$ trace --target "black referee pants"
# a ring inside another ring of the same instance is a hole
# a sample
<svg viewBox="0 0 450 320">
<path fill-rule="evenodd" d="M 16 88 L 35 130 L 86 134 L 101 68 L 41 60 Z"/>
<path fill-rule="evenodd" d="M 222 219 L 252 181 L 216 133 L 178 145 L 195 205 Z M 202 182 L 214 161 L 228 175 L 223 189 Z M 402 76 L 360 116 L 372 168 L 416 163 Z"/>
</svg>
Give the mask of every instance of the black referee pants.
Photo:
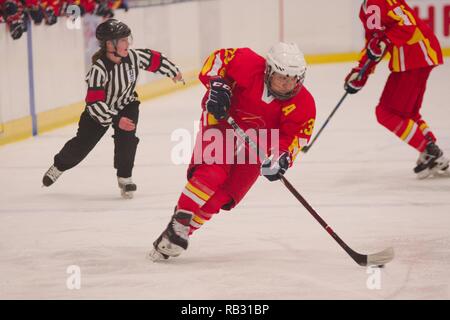
<svg viewBox="0 0 450 320">
<path fill-rule="evenodd" d="M 86 109 L 81 115 L 76 136 L 67 142 L 61 150 L 54 158 L 54 165 L 61 171 L 65 171 L 70 169 L 79 164 L 90 152 L 101 139 L 108 129 L 108 127 L 103 127 L 90 116 Z M 132 120 L 137 126 L 139 114 L 139 101 L 134 101 L 121 110 L 113 120 L 114 137 L 114 166 L 117 170 L 117 176 L 127 178 L 132 176 L 132 172 L 134 165 L 136 151 L 139 140 L 136 136 L 136 129 L 132 131 L 124 131 L 118 127 L 118 122 L 121 117 L 126 117 Z"/>
</svg>

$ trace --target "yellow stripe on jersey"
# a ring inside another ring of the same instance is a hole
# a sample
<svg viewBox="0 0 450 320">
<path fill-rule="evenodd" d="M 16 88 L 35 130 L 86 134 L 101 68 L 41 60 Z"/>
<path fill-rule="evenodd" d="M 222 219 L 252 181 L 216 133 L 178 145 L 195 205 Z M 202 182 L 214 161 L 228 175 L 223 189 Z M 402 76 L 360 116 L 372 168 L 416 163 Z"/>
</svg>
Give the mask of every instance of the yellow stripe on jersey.
<svg viewBox="0 0 450 320">
<path fill-rule="evenodd" d="M 403 133 L 400 138 L 403 140 L 405 140 L 407 138 L 411 131 L 414 125 L 414 121 L 413 120 L 409 120 L 409 122 L 407 126 L 407 127 Z"/>
<path fill-rule="evenodd" d="M 202 225 L 205 223 L 205 220 L 201 218 L 197 215 L 194 215 L 193 219 L 192 220 L 197 223 L 197 224 Z"/>
<path fill-rule="evenodd" d="M 403 12 L 407 15 L 413 25 L 417 25 L 417 23 L 413 15 L 409 10 L 405 9 L 406 8 L 402 5 L 401 7 Z"/>
<path fill-rule="evenodd" d="M 216 57 L 216 53 L 215 52 L 211 54 L 208 59 L 205 63 L 201 71 L 201 74 L 204 75 L 205 75 L 211 70 L 214 63 Z"/>
<path fill-rule="evenodd" d="M 394 6 L 392 5 L 397 4 L 397 0 L 386 0 L 390 6 Z"/>
<path fill-rule="evenodd" d="M 300 149 L 299 140 L 297 136 L 295 136 L 291 144 L 288 149 L 290 154 L 291 154 L 292 160 L 292 162 L 295 161 L 295 160 L 297 156 L 300 151 Z"/>
<path fill-rule="evenodd" d="M 228 65 L 230 61 L 234 59 L 235 55 L 235 53 L 237 49 L 233 48 L 234 49 L 226 49 L 224 55 L 224 64 L 227 65 Z"/>
<path fill-rule="evenodd" d="M 427 50 L 428 54 L 428 55 L 431 59 L 434 64 L 434 65 L 438 65 L 438 56 L 436 51 L 431 47 L 429 39 L 426 39 L 423 41 Z"/>
<path fill-rule="evenodd" d="M 388 16 L 392 18 L 394 20 L 398 22 L 399 22 L 400 25 L 403 25 L 403 19 L 396 14 L 395 15 L 394 11 L 391 10 L 388 12 Z"/>
<path fill-rule="evenodd" d="M 237 49 L 225 49 L 223 56 L 223 64 L 221 68 L 219 69 L 218 74 L 219 75 L 224 78 L 225 77 L 226 77 L 227 70 L 226 68 L 229 63 L 234 59 L 235 55 L 235 53 Z"/>
<path fill-rule="evenodd" d="M 208 111 L 207 116 L 207 125 L 217 125 L 219 123 L 217 119 L 210 113 Z"/>
<path fill-rule="evenodd" d="M 190 182 L 188 182 L 185 187 L 188 190 L 197 196 L 201 199 L 205 201 L 208 201 L 210 197 L 210 196 L 201 190 L 192 185 Z"/>
<path fill-rule="evenodd" d="M 399 51 L 398 47 L 394 46 L 393 45 L 392 62 L 392 67 L 394 72 L 399 72 L 400 70 L 399 52 Z"/>
<path fill-rule="evenodd" d="M 421 131 L 425 131 L 424 130 L 429 128 L 430 127 L 426 124 L 428 123 L 422 123 L 419 128 Z"/>
<path fill-rule="evenodd" d="M 425 38 L 423 34 L 419 28 L 416 28 L 412 37 L 407 42 L 408 45 L 411 45 L 419 42 L 420 41 L 424 40 Z"/>
</svg>

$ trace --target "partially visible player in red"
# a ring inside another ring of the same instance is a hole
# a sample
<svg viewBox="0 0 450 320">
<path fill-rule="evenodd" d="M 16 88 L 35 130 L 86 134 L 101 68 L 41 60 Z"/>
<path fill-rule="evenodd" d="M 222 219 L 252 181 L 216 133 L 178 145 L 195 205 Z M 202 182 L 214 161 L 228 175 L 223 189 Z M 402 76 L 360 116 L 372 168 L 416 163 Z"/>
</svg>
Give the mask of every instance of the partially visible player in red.
<svg viewBox="0 0 450 320">
<path fill-rule="evenodd" d="M 24 7 L 22 1 L 18 0 L 0 0 L 0 13 L 2 13 L 3 18 L 7 25 L 11 36 L 14 40 L 19 39 L 26 30 L 25 16 L 24 11 Z"/>
<path fill-rule="evenodd" d="M 271 181 L 278 180 L 292 164 L 299 150 L 308 143 L 313 129 L 316 114 L 314 98 L 303 85 L 306 69 L 305 58 L 295 43 L 278 43 L 271 48 L 266 59 L 247 48 L 217 50 L 207 59 L 199 76 L 207 91 L 202 101 L 201 127 L 187 175 L 188 181 L 179 199 L 173 216 L 167 227 L 154 243 L 154 248 L 150 255 L 153 260 L 177 256 L 188 247 L 188 237 L 222 209 L 231 210 L 241 201 L 260 175 L 263 175 Z M 225 141 L 230 142 L 229 133 L 234 134 L 226 120 L 230 114 L 244 130 L 263 129 L 257 133 L 266 131 L 268 144 L 259 146 L 270 156 L 261 163 L 259 159 L 252 162 L 250 155 L 245 163 L 236 160 L 242 152 L 250 152 L 241 146 L 227 149 Z M 216 140 L 209 137 L 210 132 L 220 133 L 223 138 L 222 145 L 213 152 L 208 151 Z"/>
<path fill-rule="evenodd" d="M 358 66 L 352 70 L 345 80 L 345 89 L 351 94 L 358 92 L 365 84 L 370 73 L 374 71 L 376 65 L 382 58 L 385 53 L 389 52 L 391 56 L 389 68 L 392 71 L 388 79 L 376 110 L 377 121 L 420 153 L 414 171 L 420 179 L 445 170 L 449 167 L 449 160 L 445 158 L 442 151 L 436 144 L 436 138 L 422 117 L 420 112 L 428 78 L 433 68 L 443 63 L 442 51 L 438 40 L 429 26 L 419 18 L 404 0 L 365 0 L 361 6 L 360 17 L 365 29 L 366 37 L 366 45 Z M 368 59 L 370 64 L 366 72 L 361 77 L 357 76 Z"/>
</svg>

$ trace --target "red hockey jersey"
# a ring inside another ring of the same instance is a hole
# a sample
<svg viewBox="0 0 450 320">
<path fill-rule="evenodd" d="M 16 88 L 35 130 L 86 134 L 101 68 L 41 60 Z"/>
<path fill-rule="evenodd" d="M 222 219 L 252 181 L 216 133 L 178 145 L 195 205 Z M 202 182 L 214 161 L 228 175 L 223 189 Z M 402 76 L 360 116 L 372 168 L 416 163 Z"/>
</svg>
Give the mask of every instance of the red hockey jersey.
<svg viewBox="0 0 450 320">
<path fill-rule="evenodd" d="M 360 17 L 365 29 L 367 41 L 371 39 L 375 33 L 382 33 L 390 40 L 391 44 L 388 49 L 391 56 L 389 68 L 394 72 L 400 72 L 423 67 L 439 65 L 443 63 L 442 51 L 438 40 L 430 27 L 423 21 L 416 14 L 404 0 L 365 0 L 361 6 Z M 362 66 L 365 62 L 367 56 L 364 51 L 360 61 Z"/>
<path fill-rule="evenodd" d="M 258 129 L 279 129 L 279 151 L 284 152 L 290 152 L 293 159 L 308 142 L 313 130 L 316 114 L 314 99 L 307 89 L 303 86 L 298 94 L 288 100 L 283 101 L 275 99 L 269 93 L 264 81 L 265 59 L 248 48 L 239 48 L 235 49 L 223 49 L 213 52 L 206 61 L 198 78 L 208 88 L 210 79 L 219 76 L 229 81 L 233 86 L 231 102 L 230 114 L 244 130 L 251 128 Z M 217 124 L 216 119 L 205 111 L 203 119 L 205 125 Z M 204 111 L 208 93 L 205 93 L 202 104 Z"/>
</svg>

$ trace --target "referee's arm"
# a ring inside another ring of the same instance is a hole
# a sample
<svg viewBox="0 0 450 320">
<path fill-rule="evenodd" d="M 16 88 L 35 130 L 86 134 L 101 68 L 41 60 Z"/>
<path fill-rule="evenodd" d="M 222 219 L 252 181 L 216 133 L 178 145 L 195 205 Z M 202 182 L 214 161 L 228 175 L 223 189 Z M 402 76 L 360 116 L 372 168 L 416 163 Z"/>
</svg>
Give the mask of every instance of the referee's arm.
<svg viewBox="0 0 450 320">
<path fill-rule="evenodd" d="M 149 49 L 136 49 L 139 59 L 139 68 L 147 71 L 161 74 L 166 76 L 170 78 L 176 82 L 179 81 L 184 81 L 181 73 L 178 67 L 163 54 L 159 52 Z"/>
<path fill-rule="evenodd" d="M 86 108 L 90 115 L 100 124 L 105 127 L 110 125 L 112 122 L 113 113 L 112 115 L 106 101 L 106 95 L 105 84 L 106 74 L 105 70 L 95 63 L 91 68 L 88 74 L 86 79 L 88 86 L 87 94 L 85 100 L 86 104 Z"/>
</svg>

